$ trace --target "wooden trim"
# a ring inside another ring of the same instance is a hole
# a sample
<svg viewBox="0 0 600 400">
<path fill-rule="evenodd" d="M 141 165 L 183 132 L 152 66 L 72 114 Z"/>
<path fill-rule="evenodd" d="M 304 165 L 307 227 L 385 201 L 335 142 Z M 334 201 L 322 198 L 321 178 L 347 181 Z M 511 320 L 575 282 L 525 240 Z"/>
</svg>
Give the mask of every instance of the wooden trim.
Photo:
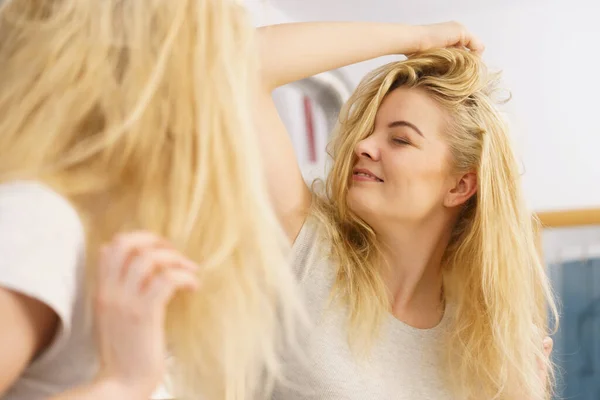
<svg viewBox="0 0 600 400">
<path fill-rule="evenodd" d="M 554 211 L 536 213 L 544 228 L 572 227 L 581 226 L 600 225 L 600 208 L 595 208 L 593 209 L 580 209 L 576 210 Z"/>
</svg>

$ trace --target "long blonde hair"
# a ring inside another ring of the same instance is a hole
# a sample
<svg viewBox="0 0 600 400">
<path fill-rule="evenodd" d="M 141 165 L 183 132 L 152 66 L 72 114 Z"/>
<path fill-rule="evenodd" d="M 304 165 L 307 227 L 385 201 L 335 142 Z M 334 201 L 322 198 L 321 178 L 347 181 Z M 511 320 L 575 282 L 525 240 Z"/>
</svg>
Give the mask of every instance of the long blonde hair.
<svg viewBox="0 0 600 400">
<path fill-rule="evenodd" d="M 546 382 L 541 381 L 537 359 L 543 360 L 542 339 L 548 331 L 547 310 L 558 320 L 550 286 L 536 246 L 535 222 L 524 203 L 517 160 L 513 152 L 507 125 L 494 104 L 499 75 L 488 73 L 480 58 L 465 50 L 441 49 L 409 57 L 406 61 L 390 63 L 372 72 L 363 80 L 341 112 L 337 131 L 330 148 L 334 164 L 326 182 L 325 193 L 315 199 L 314 213 L 322 222 L 332 243 L 332 253 L 339 267 L 334 292 L 348 304 L 352 343 L 367 347 L 389 309 L 389 301 L 380 274 L 380 257 L 376 233 L 347 208 L 346 198 L 350 174 L 355 162 L 354 149 L 357 143 L 372 132 L 376 113 L 385 96 L 397 87 L 422 88 L 448 111 L 453 119 L 446 136 L 456 171 L 463 172 L 476 170 L 478 178 L 478 193 L 464 206 L 443 260 L 445 299 L 453 305 L 454 316 L 447 340 L 447 378 L 454 386 L 458 399 L 523 399 L 540 400 L 547 396 Z M 546 365 L 553 377 L 551 363 L 547 360 Z"/>
<path fill-rule="evenodd" d="M 253 126 L 252 97 L 258 70 L 252 28 L 244 9 L 234 0 L 13 0 L 2 4 L 0 19 L 0 180 L 33 179 L 46 183 L 71 201 L 85 222 L 88 238 L 88 265 L 93 269 L 98 246 L 120 231 L 139 229 L 150 230 L 170 239 L 177 248 L 200 265 L 201 288 L 196 295 L 180 295 L 169 306 L 167 328 L 170 351 L 174 359 L 173 392 L 178 398 L 249 399 L 266 393 L 280 371 L 279 354 L 304 314 L 287 263 L 285 236 L 271 208 Z"/>
</svg>

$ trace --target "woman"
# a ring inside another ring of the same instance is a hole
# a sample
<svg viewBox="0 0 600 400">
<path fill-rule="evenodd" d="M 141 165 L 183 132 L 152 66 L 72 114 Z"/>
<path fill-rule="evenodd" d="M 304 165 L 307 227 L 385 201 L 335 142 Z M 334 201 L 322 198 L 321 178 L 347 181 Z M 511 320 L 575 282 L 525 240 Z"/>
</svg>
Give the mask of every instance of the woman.
<svg viewBox="0 0 600 400">
<path fill-rule="evenodd" d="M 267 27 L 261 33 L 263 61 L 262 137 L 271 194 L 289 238 L 294 241 L 294 267 L 305 293 L 316 327 L 306 339 L 309 365 L 288 358 L 287 373 L 291 383 L 276 388 L 276 399 L 543 399 L 547 397 L 546 371 L 551 371 L 548 355 L 552 342 L 545 341 L 547 304 L 557 317 L 550 288 L 535 245 L 534 227 L 520 188 L 518 166 L 509 141 L 508 130 L 493 102 L 497 76 L 488 74 L 478 54 L 484 46 L 464 28 L 455 23 L 418 27 L 387 24 L 338 23 L 332 24 L 315 23 Z M 385 65 L 366 76 L 343 109 L 331 147 L 332 164 L 324 191 L 312 191 L 305 185 L 284 128 L 277 118 L 269 95 L 273 88 L 310 75 L 377 56 L 416 53 L 405 61 Z M 437 46 L 457 47 L 427 52 Z"/>
<path fill-rule="evenodd" d="M 243 9 L 233 0 L 85 0 L 15 0 L 3 2 L 0 11 L 0 219 L 0 316 L 4 323 L 0 332 L 0 398 L 11 400 L 54 399 L 147 399 L 160 381 L 165 367 L 165 340 L 172 360 L 173 393 L 180 399 L 257 399 L 279 373 L 279 349 L 291 333 L 279 328 L 282 321 L 292 329 L 302 316 L 292 273 L 284 268 L 286 244 L 278 222 L 269 206 L 250 109 L 257 73 L 253 30 Z M 87 301 L 93 298 L 96 318 L 92 327 L 92 312 Z"/>
</svg>

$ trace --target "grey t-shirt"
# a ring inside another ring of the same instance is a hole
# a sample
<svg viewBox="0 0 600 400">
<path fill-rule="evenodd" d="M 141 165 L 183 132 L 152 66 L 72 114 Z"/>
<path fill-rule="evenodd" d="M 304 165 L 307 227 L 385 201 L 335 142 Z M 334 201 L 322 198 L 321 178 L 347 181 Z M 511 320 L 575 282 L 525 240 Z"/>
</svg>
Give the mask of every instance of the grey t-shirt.
<svg viewBox="0 0 600 400">
<path fill-rule="evenodd" d="M 334 280 L 334 266 L 327 257 L 327 243 L 321 234 L 315 221 L 309 218 L 303 227 L 294 245 L 292 256 L 293 266 L 298 276 L 314 326 L 302 339 L 308 356 L 302 361 L 290 355 L 285 361 L 283 373 L 288 381 L 285 385 L 279 384 L 274 391 L 273 400 L 416 400 L 448 400 L 452 398 L 444 378 L 441 359 L 444 331 L 448 324 L 448 309 L 439 325 L 432 329 L 416 329 L 396 319 L 390 314 L 384 324 L 380 339 L 376 343 L 369 358 L 359 362 L 351 351 L 347 341 L 346 314 L 342 309 L 329 307 L 329 298 Z"/>
</svg>

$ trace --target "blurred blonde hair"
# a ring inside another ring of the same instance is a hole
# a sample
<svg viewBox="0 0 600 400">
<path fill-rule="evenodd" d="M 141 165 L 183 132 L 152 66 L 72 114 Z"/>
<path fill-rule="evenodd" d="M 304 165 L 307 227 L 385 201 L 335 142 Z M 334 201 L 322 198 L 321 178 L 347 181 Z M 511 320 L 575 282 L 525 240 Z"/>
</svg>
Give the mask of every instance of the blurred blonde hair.
<svg viewBox="0 0 600 400">
<path fill-rule="evenodd" d="M 292 336 L 294 326 L 304 315 L 286 259 L 287 241 L 270 206 L 253 126 L 251 98 L 257 76 L 253 31 L 244 9 L 234 0 L 13 0 L 3 4 L 0 13 L 0 180 L 33 179 L 44 182 L 72 201 L 87 226 L 89 266 L 93 269 L 98 246 L 120 231 L 147 229 L 168 238 L 178 249 L 202 266 L 200 273 L 201 288 L 196 295 L 180 295 L 170 304 L 166 329 L 175 366 L 171 372 L 176 398 L 253 399 L 267 392 L 280 373 L 279 352 Z"/>
<path fill-rule="evenodd" d="M 315 198 L 314 211 L 332 242 L 332 254 L 338 264 L 337 281 L 333 291 L 349 305 L 350 339 L 355 349 L 362 350 L 369 347 L 389 308 L 389 299 L 380 276 L 381 265 L 376 233 L 350 210 L 346 202 L 350 175 L 355 162 L 354 148 L 359 141 L 372 133 L 377 110 L 387 94 L 398 87 L 421 88 L 447 110 L 452 120 L 446 136 L 456 172 L 476 171 L 478 178 L 478 193 L 465 205 L 443 260 L 445 298 L 453 306 L 454 316 L 447 340 L 447 377 L 460 399 L 522 399 L 541 400 L 548 395 L 547 383 L 541 381 L 537 359 L 543 360 L 542 341 L 548 330 L 547 309 L 559 321 L 551 290 L 536 244 L 535 228 L 537 223 L 526 207 L 521 189 L 518 163 L 511 144 L 507 125 L 494 105 L 494 95 L 500 75 L 488 73 L 480 58 L 465 50 L 441 49 L 409 57 L 406 61 L 389 63 L 366 76 L 342 110 L 338 127 L 330 148 L 333 164 L 326 182 L 325 193 Z M 552 366 L 549 360 L 546 364 L 552 379 Z"/>
</svg>

